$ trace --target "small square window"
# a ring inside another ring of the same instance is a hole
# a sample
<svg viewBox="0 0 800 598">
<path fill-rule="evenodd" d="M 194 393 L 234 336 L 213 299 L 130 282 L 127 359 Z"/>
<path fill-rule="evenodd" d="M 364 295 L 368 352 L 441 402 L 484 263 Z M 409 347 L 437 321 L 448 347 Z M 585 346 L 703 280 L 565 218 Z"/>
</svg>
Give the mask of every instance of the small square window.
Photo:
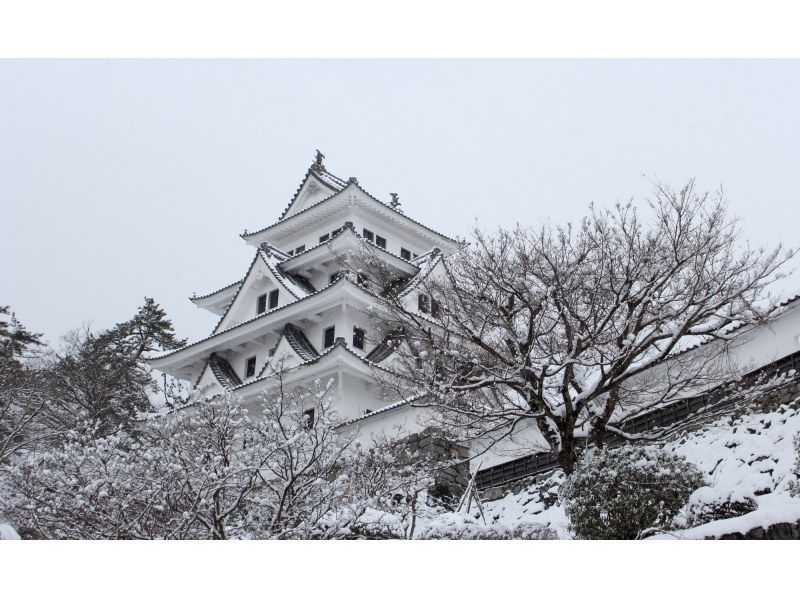
<svg viewBox="0 0 800 598">
<path fill-rule="evenodd" d="M 247 359 L 246 364 L 245 377 L 248 378 L 254 376 L 256 372 L 256 356 L 253 356 Z"/>
<path fill-rule="evenodd" d="M 353 332 L 353 347 L 363 350 L 364 348 L 364 342 L 365 332 L 362 328 L 354 327 Z"/>
<path fill-rule="evenodd" d="M 327 234 L 327 233 L 319 237 L 319 242 L 322 243 L 328 241 L 330 237 L 330 234 Z"/>
<path fill-rule="evenodd" d="M 368 280 L 365 274 L 361 272 L 357 272 L 357 284 L 361 286 L 366 286 L 368 282 Z"/>
<path fill-rule="evenodd" d="M 432 316 L 437 318 L 439 317 L 441 312 L 440 305 L 438 301 L 434 299 L 431 299 L 431 314 Z"/>
<path fill-rule="evenodd" d="M 418 299 L 418 310 L 423 313 L 429 313 L 429 299 L 427 295 L 423 294 L 419 294 Z"/>
<path fill-rule="evenodd" d="M 304 424 L 306 428 L 310 430 L 314 427 L 315 419 L 315 411 L 313 408 L 307 410 L 303 412 L 304 418 Z"/>
<path fill-rule="evenodd" d="M 267 308 L 267 294 L 263 294 L 257 297 L 257 315 L 261 314 L 265 312 Z"/>
<path fill-rule="evenodd" d="M 373 232 L 365 228 L 363 230 L 363 237 L 367 240 L 371 242 L 374 242 L 375 236 Z"/>
<path fill-rule="evenodd" d="M 273 309 L 278 306 L 279 296 L 279 289 L 275 289 L 269 292 L 269 309 Z"/>
<path fill-rule="evenodd" d="M 304 251 L 305 251 L 305 245 L 301 245 L 294 250 L 295 253 L 300 253 Z"/>
<path fill-rule="evenodd" d="M 383 249 L 386 249 L 386 239 L 376 234 L 375 239 L 375 244 L 379 247 Z"/>
<path fill-rule="evenodd" d="M 409 260 L 411 259 L 411 252 L 405 248 L 401 248 L 400 252 L 400 256 L 402 259 Z"/>
<path fill-rule="evenodd" d="M 335 326 L 332 326 L 325 329 L 323 335 L 323 347 L 326 348 L 333 346 L 335 339 Z"/>
</svg>

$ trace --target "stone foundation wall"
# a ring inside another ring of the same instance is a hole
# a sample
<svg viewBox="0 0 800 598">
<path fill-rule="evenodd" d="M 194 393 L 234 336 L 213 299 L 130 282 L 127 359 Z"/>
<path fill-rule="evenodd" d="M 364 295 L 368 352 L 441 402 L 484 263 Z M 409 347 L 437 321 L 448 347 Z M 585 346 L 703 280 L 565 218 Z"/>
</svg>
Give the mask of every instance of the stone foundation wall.
<svg viewBox="0 0 800 598">
<path fill-rule="evenodd" d="M 439 468 L 434 475 L 434 486 L 431 490 L 431 494 L 448 502 L 459 499 L 465 490 L 469 480 L 469 448 L 443 438 L 433 431 L 425 429 L 421 432 L 413 434 L 402 440 L 408 448 L 423 455 L 430 456 L 435 463 L 443 462 L 443 467 Z M 444 462 L 452 462 L 445 466 Z"/>
</svg>

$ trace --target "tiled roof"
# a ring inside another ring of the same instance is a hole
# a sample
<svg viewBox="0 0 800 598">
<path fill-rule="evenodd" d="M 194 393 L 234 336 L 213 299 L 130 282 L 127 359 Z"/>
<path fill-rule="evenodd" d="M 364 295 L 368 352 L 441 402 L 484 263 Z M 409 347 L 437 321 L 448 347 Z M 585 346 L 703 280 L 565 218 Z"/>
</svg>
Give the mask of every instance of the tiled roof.
<svg viewBox="0 0 800 598">
<path fill-rule="evenodd" d="M 302 275 L 282 272 L 283 276 L 291 280 L 308 294 L 315 293 L 316 289 L 306 277 Z"/>
<path fill-rule="evenodd" d="M 287 208 L 276 223 L 262 228 L 256 231 L 243 233 L 240 237 L 245 238 L 256 235 L 276 227 L 281 224 L 299 216 L 314 208 L 332 200 L 337 197 L 352 184 L 360 190 L 367 196 L 383 207 L 396 213 L 402 218 L 407 220 L 427 230 L 428 231 L 455 243 L 461 244 L 461 242 L 433 229 L 410 217 L 403 212 L 390 206 L 376 198 L 359 185 L 354 178 L 346 186 L 332 195 L 285 218 L 284 217 L 289 208 Z"/>
<path fill-rule="evenodd" d="M 203 338 L 188 344 L 183 347 L 145 358 L 145 361 L 153 361 L 185 350 L 221 334 L 236 329 L 260 319 L 273 315 L 275 313 L 293 306 L 297 302 L 292 302 L 257 315 L 249 319 L 224 329 L 215 332 Z M 348 280 L 344 277 L 339 277 L 333 282 L 303 298 L 307 299 L 325 292 L 345 280 Z M 363 287 L 359 287 L 365 292 L 375 296 Z"/>
<path fill-rule="evenodd" d="M 369 251 L 376 251 L 381 254 L 385 254 L 393 258 L 418 267 L 418 262 L 423 256 L 427 256 L 430 252 L 427 252 L 416 258 L 409 260 L 388 251 L 369 241 L 356 230 L 352 222 L 346 222 L 339 231 L 330 239 L 321 242 L 303 251 L 287 257 L 286 261 L 290 261 L 299 256 L 302 256 L 323 246 L 329 245 L 343 233 L 348 230 L 351 233 L 360 241 L 368 245 Z"/>
<path fill-rule="evenodd" d="M 200 295 L 191 295 L 190 300 L 194 301 L 203 299 L 214 295 L 221 292 L 229 289 L 237 285 L 240 285 L 245 279 L 241 279 L 230 284 L 211 292 Z"/>
<path fill-rule="evenodd" d="M 377 368 L 389 373 L 389 370 L 369 361 L 364 357 L 355 352 L 347 346 L 343 339 L 337 338 L 336 342 L 330 347 L 319 353 L 314 357 L 290 369 L 292 370 L 311 365 L 320 362 L 339 348 L 355 357 L 363 363 L 371 367 Z M 237 390 L 270 378 L 270 376 L 260 376 L 253 380 L 246 382 L 232 390 Z"/>
<path fill-rule="evenodd" d="M 319 352 L 314 347 L 300 328 L 292 324 L 287 324 L 284 329 L 283 333 L 288 342 L 298 355 L 305 361 L 311 360 L 319 356 Z"/>
<path fill-rule="evenodd" d="M 216 354 L 212 354 L 209 359 L 209 366 L 217 379 L 222 386 L 229 389 L 238 386 L 243 383 L 233 368 L 227 360 Z"/>
<path fill-rule="evenodd" d="M 338 428 L 347 426 L 357 422 L 365 420 L 379 415 L 399 408 L 404 406 L 411 405 L 420 398 L 420 396 L 416 396 L 407 399 L 403 399 L 389 404 L 381 408 L 362 415 L 358 417 L 347 420 L 338 424 Z"/>
<path fill-rule="evenodd" d="M 434 248 L 426 254 L 427 258 L 422 260 L 423 256 L 419 256 L 417 264 L 421 270 L 413 277 L 409 281 L 399 294 L 399 297 L 405 297 L 425 280 L 430 274 L 438 263 L 442 261 L 443 257 L 441 252 L 438 248 Z"/>
<path fill-rule="evenodd" d="M 330 189 L 335 192 L 341 191 L 347 184 L 345 181 L 327 171 L 322 165 L 315 162 L 310 166 L 292 198 L 280 216 L 278 221 L 281 221 L 294 203 L 298 198 L 299 194 L 309 177 L 313 176 L 321 183 Z"/>
<path fill-rule="evenodd" d="M 270 246 L 265 247 L 267 248 L 262 247 L 258 249 L 243 279 L 244 281 L 250 273 L 258 258 L 260 257 L 278 281 L 296 299 L 300 299 L 315 293 L 316 289 L 303 277 L 284 273 L 278 266 L 277 255 L 275 260 L 271 259 L 271 254 L 274 249 Z M 242 283 L 230 301 L 212 333 L 212 335 L 220 331 L 220 327 L 244 286 Z"/>
<path fill-rule="evenodd" d="M 366 355 L 366 359 L 374 363 L 380 363 L 390 356 L 394 351 L 394 342 L 396 339 L 397 335 L 390 333 L 371 351 Z"/>
</svg>

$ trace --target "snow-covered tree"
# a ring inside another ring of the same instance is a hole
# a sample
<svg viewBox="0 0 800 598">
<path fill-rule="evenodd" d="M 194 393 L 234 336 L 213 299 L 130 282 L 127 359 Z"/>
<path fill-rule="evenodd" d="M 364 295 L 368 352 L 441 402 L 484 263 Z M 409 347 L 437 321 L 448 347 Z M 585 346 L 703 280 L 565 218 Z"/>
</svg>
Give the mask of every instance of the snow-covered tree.
<svg viewBox="0 0 800 598">
<path fill-rule="evenodd" d="M 50 388 L 46 374 L 35 368 L 22 367 L 8 360 L 0 360 L 0 464 L 4 463 L 13 455 L 22 450 L 31 449 L 45 439 L 52 439 L 56 432 L 45 425 L 42 416 L 47 410 L 51 397 Z"/>
<path fill-rule="evenodd" d="M 148 393 L 155 391 L 155 382 L 142 358 L 144 353 L 155 350 L 176 349 L 186 342 L 175 337 L 172 326 L 163 309 L 149 297 L 132 318 L 107 330 L 96 333 L 86 326 L 67 335 L 64 339 L 60 351 L 51 353 L 49 369 L 55 387 L 54 391 L 59 407 L 52 410 L 51 416 L 60 420 L 66 427 L 74 429 L 87 420 L 92 423 L 91 428 L 101 434 L 113 433 L 122 426 L 131 432 L 137 413 L 151 410 Z"/>
<path fill-rule="evenodd" d="M 192 408 L 145 423 L 135 439 L 123 431 L 102 435 L 91 429 L 70 432 L 64 445 L 46 451 L 27 455 L 8 470 L 6 478 L 9 494 L 4 505 L 7 516 L 23 534 L 29 537 L 70 539 L 185 538 L 228 538 L 236 526 L 234 520 L 242 516 L 245 498 L 253 488 L 265 455 L 254 446 L 245 447 L 251 424 L 239 399 L 228 396 L 209 400 L 199 397 Z"/>
<path fill-rule="evenodd" d="M 25 328 L 8 306 L 0 306 L 0 361 L 11 361 L 26 357 L 30 350 L 42 345 L 41 337 L 41 333 L 32 333 Z"/>
<path fill-rule="evenodd" d="M 49 402 L 50 396 L 46 375 L 32 359 L 43 344 L 39 334 L 29 332 L 6 307 L 0 306 L 0 464 L 4 463 L 9 457 L 21 450 L 30 448 L 51 434 L 41 425 L 42 415 Z"/>
<path fill-rule="evenodd" d="M 261 396 L 260 417 L 252 418 L 242 400 L 234 396 L 196 397 L 186 408 L 141 422 L 134 436 L 123 430 L 103 435 L 92 429 L 69 432 L 66 442 L 46 450 L 27 453 L 4 471 L 5 491 L 0 508 L 24 537 L 74 539 L 166 538 L 171 539 L 398 537 L 412 534 L 418 498 L 430 476 L 418 460 L 416 470 L 402 448 L 387 444 L 368 452 L 353 444 L 353 438 L 335 431 L 338 421 L 329 396 L 330 384 L 319 383 L 305 392 L 289 393 L 282 390 Z"/>
<path fill-rule="evenodd" d="M 724 357 L 730 341 L 749 324 L 766 320 L 767 289 L 794 252 L 749 247 L 721 195 L 700 194 L 691 182 L 678 191 L 659 184 L 645 214 L 628 201 L 609 209 L 591 208 L 589 216 L 576 225 L 557 226 L 547 223 L 535 229 L 520 227 L 490 235 L 477 231 L 473 244 L 448 259 L 438 275 L 427 276 L 410 297 L 400 292 L 390 273 L 375 260 L 364 269 L 373 287 L 381 291 L 381 306 L 373 312 L 385 331 L 395 331 L 396 375 L 384 377 L 403 397 L 416 397 L 416 405 L 435 408 L 445 426 L 492 443 L 527 425 L 536 428 L 565 471 L 572 472 L 582 441 L 601 447 L 608 430 L 625 436 L 621 428 L 626 419 L 678 397 L 700 392 L 738 376 Z M 685 349 L 700 344 L 704 348 L 686 353 Z"/>
</svg>

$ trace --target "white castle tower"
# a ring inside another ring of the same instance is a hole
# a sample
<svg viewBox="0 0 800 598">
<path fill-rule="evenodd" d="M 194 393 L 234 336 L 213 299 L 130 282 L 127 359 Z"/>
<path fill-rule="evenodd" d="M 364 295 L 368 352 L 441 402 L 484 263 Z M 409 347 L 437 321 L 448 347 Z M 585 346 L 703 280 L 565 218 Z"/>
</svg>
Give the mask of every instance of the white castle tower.
<svg viewBox="0 0 800 598">
<path fill-rule="evenodd" d="M 316 381 L 334 380 L 335 403 L 339 417 L 357 428 L 365 441 L 372 434 L 389 428 L 415 432 L 421 427 L 403 401 L 389 402 L 372 369 L 376 363 L 385 363 L 392 352 L 372 326 L 367 310 L 377 299 L 371 290 L 350 274 L 365 242 L 370 244 L 371 252 L 403 286 L 400 292 L 410 304 L 425 309 L 429 302 L 417 298 L 416 286 L 441 266 L 442 259 L 459 248 L 459 243 L 403 214 L 395 193 L 387 204 L 367 193 L 353 177 L 346 181 L 327 171 L 320 151 L 285 210 L 273 225 L 240 235 L 254 250 L 254 256 L 242 279 L 205 295 L 191 297 L 192 303 L 221 317 L 209 336 L 148 360 L 155 369 L 192 383 L 194 389 L 211 396 L 228 390 L 247 399 L 276 389 L 275 366 L 283 360 L 283 387 L 309 387 Z"/>
</svg>

